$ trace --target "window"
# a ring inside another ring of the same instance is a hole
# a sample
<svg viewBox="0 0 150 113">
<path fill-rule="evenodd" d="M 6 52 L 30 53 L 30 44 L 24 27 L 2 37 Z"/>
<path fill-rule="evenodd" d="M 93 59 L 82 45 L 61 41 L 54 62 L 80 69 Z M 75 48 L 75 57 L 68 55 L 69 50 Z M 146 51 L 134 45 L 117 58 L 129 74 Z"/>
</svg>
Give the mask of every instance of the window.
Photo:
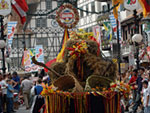
<svg viewBox="0 0 150 113">
<path fill-rule="evenodd" d="M 89 8 L 87 3 L 86 7 L 86 11 L 89 11 Z M 86 12 L 86 16 L 88 16 L 88 12 Z"/>
<path fill-rule="evenodd" d="M 30 48 L 31 46 L 31 38 L 25 38 L 25 45 L 24 45 L 24 39 L 19 37 L 18 38 L 14 38 L 13 40 L 12 47 L 15 48 L 25 48 L 23 47 L 26 45 L 27 48 Z"/>
<path fill-rule="evenodd" d="M 106 11 L 107 10 L 107 6 L 105 5 L 101 6 L 103 7 L 103 11 Z"/>
<path fill-rule="evenodd" d="M 52 1 L 50 0 L 46 0 L 46 9 L 52 9 Z"/>
<path fill-rule="evenodd" d="M 36 41 L 36 45 L 39 45 L 48 46 L 48 38 L 37 38 Z"/>
<path fill-rule="evenodd" d="M 45 18 L 37 18 L 36 21 L 36 27 L 47 27 L 47 19 Z"/>
<path fill-rule="evenodd" d="M 62 0 L 57 0 L 57 6 L 60 6 L 62 4 Z"/>
<path fill-rule="evenodd" d="M 91 11 L 94 12 L 95 12 L 95 2 L 92 2 L 91 5 Z"/>
<path fill-rule="evenodd" d="M 73 2 L 73 5 L 77 6 L 77 0 L 69 0 L 72 4 Z"/>
<path fill-rule="evenodd" d="M 92 27 L 90 27 L 88 31 L 88 32 L 92 32 Z"/>
<path fill-rule="evenodd" d="M 18 57 L 20 58 L 16 57 L 18 58 L 13 57 L 15 58 L 11 58 L 11 66 L 16 69 L 16 67 L 20 67 L 20 66 L 22 59 L 23 58 Z"/>
<path fill-rule="evenodd" d="M 84 11 L 80 10 L 80 17 L 83 18 L 84 13 L 82 12 Z M 79 9 L 83 9 L 83 7 L 82 7 Z"/>
</svg>

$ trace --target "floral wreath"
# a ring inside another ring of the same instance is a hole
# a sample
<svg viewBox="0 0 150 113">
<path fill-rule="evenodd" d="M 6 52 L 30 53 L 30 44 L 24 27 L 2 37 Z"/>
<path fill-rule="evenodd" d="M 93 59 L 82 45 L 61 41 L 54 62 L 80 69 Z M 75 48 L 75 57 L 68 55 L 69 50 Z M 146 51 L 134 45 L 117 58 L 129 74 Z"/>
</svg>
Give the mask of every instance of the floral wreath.
<svg viewBox="0 0 150 113">
<path fill-rule="evenodd" d="M 61 27 L 67 29 L 72 29 L 73 28 L 78 24 L 79 20 L 79 14 L 76 8 L 75 8 L 70 4 L 64 4 L 66 5 L 62 5 L 58 10 L 56 13 L 56 20 Z M 67 8 L 71 10 L 72 10 L 72 11 L 74 14 L 74 22 L 70 23 L 71 24 L 66 24 L 62 22 L 61 23 L 61 19 L 60 15 L 63 10 L 66 9 Z"/>
</svg>

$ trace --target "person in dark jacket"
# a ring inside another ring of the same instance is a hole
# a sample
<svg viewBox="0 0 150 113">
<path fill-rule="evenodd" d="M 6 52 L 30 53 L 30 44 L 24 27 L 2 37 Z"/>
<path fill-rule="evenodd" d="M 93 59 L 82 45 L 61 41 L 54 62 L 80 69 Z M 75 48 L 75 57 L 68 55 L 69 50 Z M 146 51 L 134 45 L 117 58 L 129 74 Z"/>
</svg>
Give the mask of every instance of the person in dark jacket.
<svg viewBox="0 0 150 113">
<path fill-rule="evenodd" d="M 142 104 L 141 99 L 142 83 L 142 79 L 143 80 L 142 76 L 145 70 L 143 69 L 145 68 L 140 68 L 139 70 L 139 74 L 136 81 L 137 89 L 137 93 L 135 102 L 133 108 L 133 113 L 137 113 L 136 112 L 138 108 L 138 106 L 140 106 Z"/>
<path fill-rule="evenodd" d="M 45 103 L 44 97 L 43 97 L 40 95 L 43 89 L 42 84 L 42 80 L 39 78 L 37 82 L 37 84 L 38 85 L 34 86 L 34 91 L 35 97 L 34 97 L 31 109 L 31 113 L 42 113 L 40 111 L 45 109 L 43 106 Z"/>
</svg>

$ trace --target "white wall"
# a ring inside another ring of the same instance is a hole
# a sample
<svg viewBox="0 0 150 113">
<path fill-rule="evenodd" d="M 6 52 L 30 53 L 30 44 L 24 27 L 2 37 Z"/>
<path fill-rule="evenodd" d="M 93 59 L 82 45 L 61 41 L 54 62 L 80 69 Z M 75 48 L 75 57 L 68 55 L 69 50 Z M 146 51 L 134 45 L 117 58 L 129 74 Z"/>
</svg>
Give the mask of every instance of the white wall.
<svg viewBox="0 0 150 113">
<path fill-rule="evenodd" d="M 80 20 L 78 26 L 79 29 L 84 29 L 97 25 L 97 22 L 96 22 L 98 15 L 96 14 L 92 14 L 86 15 L 85 11 L 84 14 L 83 18 L 80 17 Z M 101 7 L 101 3 L 94 0 L 79 0 L 78 5 L 79 8 L 83 7 L 84 10 L 86 10 L 86 6 L 88 3 L 88 8 L 90 12 L 91 10 L 91 3 L 94 2 L 95 4 L 95 11 L 98 12 L 102 10 Z M 80 15 L 80 10 L 79 13 Z"/>
</svg>

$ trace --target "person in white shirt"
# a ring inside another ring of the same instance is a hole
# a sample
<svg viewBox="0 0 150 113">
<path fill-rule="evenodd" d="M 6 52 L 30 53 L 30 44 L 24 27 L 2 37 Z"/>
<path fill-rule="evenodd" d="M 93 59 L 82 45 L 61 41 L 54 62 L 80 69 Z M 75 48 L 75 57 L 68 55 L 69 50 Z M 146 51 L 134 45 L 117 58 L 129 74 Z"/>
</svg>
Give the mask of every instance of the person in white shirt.
<svg viewBox="0 0 150 113">
<path fill-rule="evenodd" d="M 144 109 L 144 113 L 150 113 L 150 87 L 148 87 L 148 82 L 149 81 L 145 80 L 143 82 L 143 88 L 144 86 L 143 93 L 143 101 Z"/>
<path fill-rule="evenodd" d="M 6 100 L 7 90 L 7 86 L 8 86 L 5 79 L 5 75 L 2 75 L 1 73 L 0 78 L 0 84 L 2 91 L 2 102 L 3 112 L 6 111 Z"/>
<path fill-rule="evenodd" d="M 21 84 L 21 88 L 23 93 L 24 101 L 25 101 L 26 109 L 29 109 L 29 101 L 30 91 L 32 87 L 33 84 L 32 83 L 29 79 L 29 77 L 24 77 L 24 79 Z"/>
</svg>

